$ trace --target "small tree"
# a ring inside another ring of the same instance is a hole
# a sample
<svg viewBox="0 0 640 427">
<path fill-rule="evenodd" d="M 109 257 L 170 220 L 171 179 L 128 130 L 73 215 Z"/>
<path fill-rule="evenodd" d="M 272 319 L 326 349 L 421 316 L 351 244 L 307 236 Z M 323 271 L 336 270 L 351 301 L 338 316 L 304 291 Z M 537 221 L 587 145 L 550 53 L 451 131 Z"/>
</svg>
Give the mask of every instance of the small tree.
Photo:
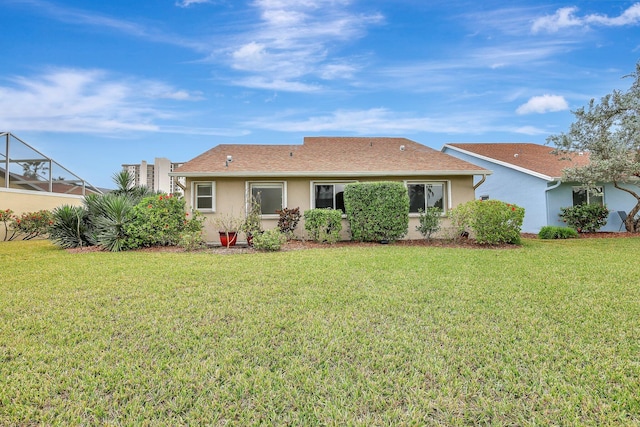
<svg viewBox="0 0 640 427">
<path fill-rule="evenodd" d="M 635 198 L 636 204 L 630 209 L 625 224 L 627 231 L 640 231 L 640 220 L 636 217 L 640 210 L 640 189 L 638 178 L 640 174 L 640 63 L 637 63 L 635 72 L 625 77 L 634 77 L 634 81 L 629 89 L 625 92 L 615 90 L 601 99 L 597 104 L 593 98 L 586 109 L 582 107 L 573 112 L 576 119 L 571 125 L 568 133 L 551 136 L 546 141 L 555 145 L 557 154 L 570 158 L 572 153 L 589 152 L 589 165 L 579 166 L 564 169 L 563 180 L 581 183 L 591 189 L 599 183 L 612 182 L 615 188 L 628 194 Z"/>
<path fill-rule="evenodd" d="M 249 198 L 247 210 L 245 218 L 243 222 L 240 227 L 240 231 L 245 233 L 248 241 L 252 239 L 255 235 L 262 233 L 261 211 L 260 203 L 254 196 L 250 195 Z"/>
<path fill-rule="evenodd" d="M 419 224 L 415 229 L 422 234 L 425 239 L 430 240 L 432 234 L 437 233 L 440 229 L 440 223 L 442 211 L 439 207 L 429 207 L 426 211 L 419 209 Z"/>
</svg>

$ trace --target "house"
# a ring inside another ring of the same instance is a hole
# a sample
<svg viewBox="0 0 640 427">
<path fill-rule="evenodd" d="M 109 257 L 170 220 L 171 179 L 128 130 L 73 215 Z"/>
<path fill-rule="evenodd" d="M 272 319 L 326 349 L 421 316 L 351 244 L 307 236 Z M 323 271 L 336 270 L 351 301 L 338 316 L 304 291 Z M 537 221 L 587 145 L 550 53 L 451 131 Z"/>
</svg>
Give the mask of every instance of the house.
<svg viewBox="0 0 640 427">
<path fill-rule="evenodd" d="M 51 210 L 63 205 L 82 205 L 85 194 L 99 194 L 103 191 L 93 186 L 51 158 L 43 154 L 11 133 L 7 132 L 0 132 L 0 210 L 10 209 L 17 215 L 28 212 L 43 210 Z M 5 232 L 3 228 L 0 232 L 0 240 L 4 239 Z"/>
<path fill-rule="evenodd" d="M 486 176 L 490 171 L 405 138 L 361 137 L 305 137 L 302 145 L 219 145 L 187 162 L 169 176 L 186 178 L 185 196 L 189 208 L 198 210 L 211 220 L 220 214 L 242 215 L 251 195 L 260 196 L 263 228 L 276 228 L 278 217 L 276 211 L 284 207 L 300 209 L 301 213 L 311 208 L 332 208 L 345 210 L 342 196 L 346 183 L 369 181 L 400 181 L 406 184 L 411 198 L 411 213 L 408 238 L 421 238 L 415 229 L 418 219 L 418 209 L 437 205 L 445 211 L 474 198 L 474 176 Z M 213 228 L 213 221 L 207 220 L 205 224 L 206 240 L 216 242 L 219 234 Z M 304 237 L 304 225 L 302 221 L 295 233 Z M 349 239 L 346 230 L 342 238 Z M 342 229 L 348 229 L 345 221 Z"/>
<path fill-rule="evenodd" d="M 552 153 L 554 147 L 530 143 L 451 143 L 443 146 L 442 152 L 491 170 L 493 174 L 476 190 L 476 197 L 495 199 L 516 204 L 525 208 L 525 214 L 522 231 L 536 233 L 545 225 L 561 226 L 566 225 L 559 217 L 560 208 L 585 203 L 604 203 L 610 211 L 608 222 L 600 231 L 615 231 L 624 230 L 621 217 L 617 211 L 628 211 L 635 203 L 635 199 L 626 193 L 614 188 L 612 183 L 599 183 L 596 189 L 588 191 L 579 183 L 562 181 L 562 172 L 565 168 L 584 165 L 589 161 L 588 153 L 579 153 L 570 160 Z"/>
</svg>

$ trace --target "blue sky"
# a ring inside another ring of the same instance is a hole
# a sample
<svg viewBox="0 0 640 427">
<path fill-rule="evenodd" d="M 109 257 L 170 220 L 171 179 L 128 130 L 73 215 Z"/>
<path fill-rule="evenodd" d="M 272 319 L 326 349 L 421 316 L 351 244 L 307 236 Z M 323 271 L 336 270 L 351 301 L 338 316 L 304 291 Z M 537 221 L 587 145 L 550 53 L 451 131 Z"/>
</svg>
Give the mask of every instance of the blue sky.
<svg viewBox="0 0 640 427">
<path fill-rule="evenodd" d="M 447 142 L 544 142 L 547 136 L 567 130 L 574 110 L 616 89 L 627 89 L 631 82 L 622 78 L 634 71 L 640 56 L 640 4 L 632 1 L 572 1 L 338 0 L 177 0 L 87 2 L 78 0 L 0 0 L 0 131 L 9 131 L 96 186 L 109 186 L 122 164 L 168 156 L 172 161 L 186 161 L 220 143 L 264 144 L 301 144 L 304 136 L 403 136 L 437 149 Z"/>
</svg>

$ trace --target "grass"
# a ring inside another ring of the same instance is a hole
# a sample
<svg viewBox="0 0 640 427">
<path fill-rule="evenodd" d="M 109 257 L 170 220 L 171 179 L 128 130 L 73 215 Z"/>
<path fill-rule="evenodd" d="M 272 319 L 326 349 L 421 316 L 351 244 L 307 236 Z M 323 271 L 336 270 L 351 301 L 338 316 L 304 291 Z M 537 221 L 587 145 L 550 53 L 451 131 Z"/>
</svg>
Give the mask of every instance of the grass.
<svg viewBox="0 0 640 427">
<path fill-rule="evenodd" d="M 204 253 L 66 253 L 45 242 L 0 242 L 0 425 L 522 425 L 640 425 L 640 265 L 636 261 L 640 238 L 551 241 L 526 240 L 520 249 L 488 250 L 381 245 L 368 248 L 340 248 L 227 256 Z"/>
</svg>

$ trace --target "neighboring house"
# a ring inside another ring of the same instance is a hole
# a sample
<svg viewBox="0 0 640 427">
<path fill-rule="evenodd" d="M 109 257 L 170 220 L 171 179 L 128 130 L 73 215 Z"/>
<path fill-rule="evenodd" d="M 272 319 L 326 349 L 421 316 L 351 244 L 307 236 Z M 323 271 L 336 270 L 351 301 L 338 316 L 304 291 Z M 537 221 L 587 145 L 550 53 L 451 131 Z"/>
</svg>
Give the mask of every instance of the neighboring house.
<svg viewBox="0 0 640 427">
<path fill-rule="evenodd" d="M 17 215 L 27 212 L 43 210 L 51 210 L 62 205 L 81 205 L 86 194 L 101 193 L 101 190 L 93 186 L 64 167 L 51 158 L 46 156 L 9 132 L 0 132 L 0 210 L 10 209 Z M 0 241 L 4 239 L 4 229 L 0 229 Z"/>
<path fill-rule="evenodd" d="M 169 173 L 174 171 L 184 163 L 171 162 L 168 158 L 155 158 L 152 165 L 143 160 L 140 164 L 122 164 L 123 171 L 128 171 L 134 178 L 133 186 L 145 186 L 151 190 L 164 192 L 170 194 L 182 194 L 181 186 L 185 184 L 182 178 L 178 182 L 169 176 Z"/>
<path fill-rule="evenodd" d="M 635 199 L 625 192 L 614 188 L 612 183 L 599 183 L 596 190 L 588 191 L 577 182 L 562 182 L 562 171 L 566 168 L 588 164 L 588 153 L 576 154 L 570 161 L 552 153 L 553 147 L 529 143 L 453 143 L 444 145 L 442 152 L 491 170 L 493 174 L 476 190 L 476 197 L 496 199 L 515 204 L 525 208 L 525 215 L 522 232 L 538 233 L 541 227 L 548 225 L 565 226 L 559 217 L 560 208 L 585 203 L 604 203 L 610 211 L 608 222 L 600 231 L 615 231 L 624 230 L 621 218 L 617 211 L 629 211 L 635 204 Z"/>
<path fill-rule="evenodd" d="M 301 213 L 311 208 L 334 208 L 344 210 L 342 195 L 347 183 L 369 181 L 404 181 L 410 194 L 411 212 L 408 238 L 421 238 L 416 230 L 418 209 L 433 206 L 441 207 L 445 211 L 474 198 L 474 176 L 482 176 L 492 172 L 404 138 L 348 137 L 306 137 L 302 145 L 219 145 L 184 164 L 169 175 L 186 178 L 185 197 L 190 208 L 198 210 L 211 220 L 218 214 L 243 214 L 250 195 L 260 195 L 263 229 L 276 228 L 278 216 L 275 212 L 284 207 L 300 209 Z M 205 221 L 207 241 L 216 241 L 218 237 L 211 221 Z M 300 236 L 304 235 L 304 224 L 302 221 L 295 232 Z M 346 230 L 342 238 L 349 238 Z M 349 228 L 345 220 L 343 229 Z"/>
</svg>

